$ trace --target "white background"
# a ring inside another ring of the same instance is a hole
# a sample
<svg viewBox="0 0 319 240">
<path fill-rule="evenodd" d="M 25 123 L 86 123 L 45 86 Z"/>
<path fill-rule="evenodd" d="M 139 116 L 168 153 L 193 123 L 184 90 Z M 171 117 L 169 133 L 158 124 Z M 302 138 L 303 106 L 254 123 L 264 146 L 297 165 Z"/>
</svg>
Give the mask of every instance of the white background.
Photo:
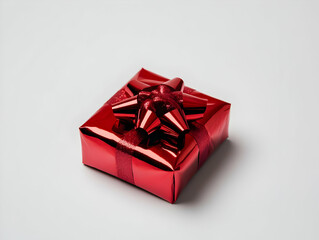
<svg viewBox="0 0 319 240">
<path fill-rule="evenodd" d="M 220 239 L 290 239 L 319 239 L 319 156 L 318 152 L 319 56 L 319 1 L 157 1 L 9 1 L 0 0 L 0 235 L 0 239 Z M 232 103 L 229 139 L 213 154 L 184 190 L 176 204 L 172 205 L 148 193 L 100 172 L 82 165 L 80 139 L 78 129 L 100 106 L 142 67 L 169 78 L 180 77 L 191 87 L 210 95 Z"/>
</svg>

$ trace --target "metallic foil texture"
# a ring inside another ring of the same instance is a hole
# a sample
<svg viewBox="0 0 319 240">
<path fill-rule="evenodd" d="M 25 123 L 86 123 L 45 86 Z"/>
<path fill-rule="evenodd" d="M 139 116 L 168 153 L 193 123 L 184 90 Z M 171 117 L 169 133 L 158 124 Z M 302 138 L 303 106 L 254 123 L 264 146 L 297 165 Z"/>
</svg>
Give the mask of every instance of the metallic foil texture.
<svg viewBox="0 0 319 240">
<path fill-rule="evenodd" d="M 85 123 L 80 128 L 83 162 L 84 164 L 108 173 L 154 194 L 172 203 L 175 202 L 182 189 L 215 149 L 220 144 L 228 137 L 228 129 L 230 104 L 208 96 L 185 86 L 181 78 L 168 79 L 141 68 L 135 76 L 108 101 Z"/>
</svg>

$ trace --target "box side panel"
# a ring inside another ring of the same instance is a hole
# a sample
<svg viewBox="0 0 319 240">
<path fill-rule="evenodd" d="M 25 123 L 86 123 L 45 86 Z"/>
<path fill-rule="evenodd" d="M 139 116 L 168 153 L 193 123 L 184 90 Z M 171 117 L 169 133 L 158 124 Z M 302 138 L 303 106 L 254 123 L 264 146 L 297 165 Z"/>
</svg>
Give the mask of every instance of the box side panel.
<svg viewBox="0 0 319 240">
<path fill-rule="evenodd" d="M 115 176 L 117 175 L 115 157 L 115 149 L 99 139 L 91 136 L 89 136 L 80 132 L 81 137 L 82 149 L 82 160 L 84 164 L 98 169 L 100 170 L 108 173 Z"/>
<path fill-rule="evenodd" d="M 228 135 L 229 122 L 230 110 L 230 104 L 226 104 L 208 120 L 205 126 L 211 138 L 211 143 L 213 147 L 213 151 L 225 140 L 227 139 Z"/>
<path fill-rule="evenodd" d="M 171 203 L 175 202 L 174 201 L 174 193 L 175 189 L 174 184 L 174 171 L 168 171 L 162 170 L 151 165 L 145 162 L 140 160 L 133 157 L 133 173 L 136 186 L 137 186 L 162 198 Z"/>
<path fill-rule="evenodd" d="M 174 180 L 172 171 L 164 171 L 134 157 L 132 157 L 133 176 L 134 176 L 135 185 L 164 199 L 170 202 L 174 202 Z M 84 164 L 102 171 L 112 175 L 118 177 L 116 165 L 116 161 L 115 156 L 116 149 L 99 139 L 85 134 L 80 132 L 81 137 L 82 149 L 82 158 Z"/>
<path fill-rule="evenodd" d="M 226 105 L 222 107 L 219 111 L 215 113 L 211 119 L 209 120 L 205 126 L 210 136 L 211 141 L 213 148 L 210 153 L 211 154 L 223 141 L 227 139 L 228 135 L 229 119 L 230 108 L 230 104 L 226 104 Z M 184 161 L 180 164 L 180 168 L 175 171 L 175 200 L 177 199 L 181 191 L 187 184 L 193 175 L 197 172 L 199 168 L 198 159 L 198 146 L 189 154 L 186 161 Z"/>
<path fill-rule="evenodd" d="M 197 146 L 189 153 L 189 154 L 185 160 L 180 164 L 179 169 L 175 170 L 174 174 L 175 180 L 175 195 L 174 200 L 176 201 L 179 195 L 182 190 L 187 184 L 194 174 L 197 172 L 198 168 L 198 156 L 199 150 Z"/>
</svg>

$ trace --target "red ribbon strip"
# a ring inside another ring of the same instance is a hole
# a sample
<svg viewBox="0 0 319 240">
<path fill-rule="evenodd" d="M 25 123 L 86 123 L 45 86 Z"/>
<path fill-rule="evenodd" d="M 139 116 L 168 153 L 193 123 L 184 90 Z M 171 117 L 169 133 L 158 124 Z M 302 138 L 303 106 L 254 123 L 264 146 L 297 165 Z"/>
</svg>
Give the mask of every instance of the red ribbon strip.
<svg viewBox="0 0 319 240">
<path fill-rule="evenodd" d="M 132 156 L 134 152 L 134 148 L 140 144 L 144 138 L 146 136 L 138 129 L 133 129 L 125 134 L 121 141 L 117 143 L 116 152 L 116 163 L 117 167 L 118 177 L 132 184 L 134 184 L 134 178 L 132 166 Z"/>
<path fill-rule="evenodd" d="M 190 133 L 194 138 L 197 143 L 199 149 L 198 160 L 198 168 L 200 168 L 204 162 L 205 162 L 214 147 L 212 142 L 211 144 L 211 142 L 210 137 L 206 129 L 203 125 L 196 122 L 193 122 L 191 128 Z"/>
</svg>

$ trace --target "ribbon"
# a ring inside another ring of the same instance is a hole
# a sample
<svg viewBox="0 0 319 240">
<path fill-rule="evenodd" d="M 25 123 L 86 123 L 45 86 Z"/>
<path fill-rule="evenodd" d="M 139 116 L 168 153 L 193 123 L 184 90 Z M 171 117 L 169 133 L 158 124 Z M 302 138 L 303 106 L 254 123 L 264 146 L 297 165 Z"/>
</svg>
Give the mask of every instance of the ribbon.
<svg viewBox="0 0 319 240">
<path fill-rule="evenodd" d="M 198 168 L 200 168 L 207 158 L 214 147 L 211 143 L 209 134 L 204 126 L 196 122 L 194 122 L 193 121 L 192 126 L 190 133 L 194 138 L 197 144 L 199 149 L 198 160 Z"/>
<path fill-rule="evenodd" d="M 184 86 L 183 80 L 179 78 L 175 78 L 161 84 L 154 86 L 135 80 L 130 81 L 127 86 L 130 97 L 118 102 L 112 104 L 112 109 L 115 117 L 119 120 L 119 124 L 123 124 L 126 126 L 132 126 L 131 130 L 124 134 L 123 138 L 117 145 L 116 159 L 118 174 L 120 178 L 134 184 L 134 178 L 132 168 L 132 156 L 135 147 L 141 144 L 148 146 L 154 144 L 161 144 L 165 147 L 170 149 L 179 150 L 184 146 L 185 134 L 189 132 L 194 136 L 199 148 L 199 167 L 207 157 L 211 149 L 209 136 L 205 127 L 195 122 L 204 116 L 207 104 L 207 100 L 183 92 Z"/>
<path fill-rule="evenodd" d="M 145 136 L 141 131 L 134 129 L 125 134 L 121 141 L 117 144 L 116 158 L 118 177 L 132 184 L 134 184 L 134 179 L 132 167 L 132 155 L 134 151 L 134 148 L 141 143 Z"/>
</svg>

